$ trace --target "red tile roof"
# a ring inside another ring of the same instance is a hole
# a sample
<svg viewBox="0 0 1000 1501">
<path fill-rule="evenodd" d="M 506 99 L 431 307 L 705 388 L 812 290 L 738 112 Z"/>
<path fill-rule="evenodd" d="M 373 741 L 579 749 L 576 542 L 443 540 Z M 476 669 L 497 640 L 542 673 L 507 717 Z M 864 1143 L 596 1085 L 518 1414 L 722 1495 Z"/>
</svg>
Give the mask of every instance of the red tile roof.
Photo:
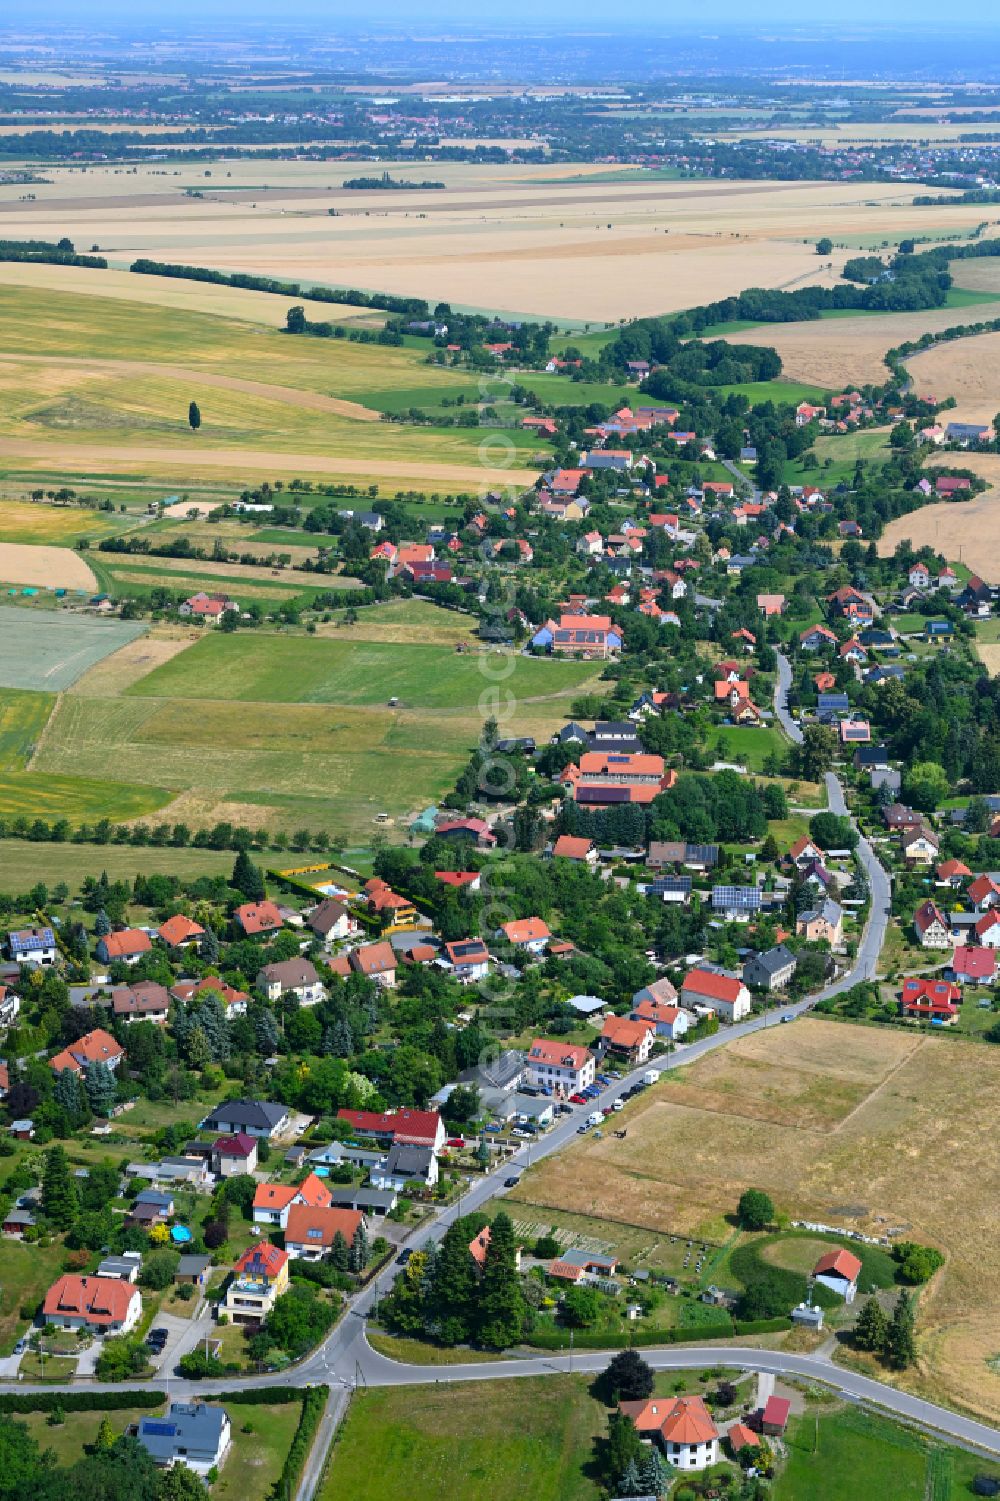
<svg viewBox="0 0 1000 1501">
<path fill-rule="evenodd" d="M 159 929 L 159 936 L 161 940 L 170 946 L 175 946 L 192 939 L 201 937 L 205 931 L 203 927 L 182 914 L 175 914 L 162 924 Z"/>
<path fill-rule="evenodd" d="M 600 1037 L 610 1046 L 631 1050 L 640 1046 L 653 1029 L 651 1023 L 640 1020 L 632 1020 L 626 1017 L 610 1016 L 605 1020 Z"/>
<path fill-rule="evenodd" d="M 109 959 L 123 958 L 148 952 L 152 946 L 148 934 L 141 930 L 127 929 L 107 934 L 100 940 Z"/>
<path fill-rule="evenodd" d="M 720 974 L 697 967 L 688 972 L 682 983 L 682 990 L 690 990 L 717 1000 L 732 1003 L 737 1000 L 743 987 L 742 982 L 739 978 Z"/>
<path fill-rule="evenodd" d="M 248 936 L 253 936 L 281 928 L 283 924 L 281 916 L 275 904 L 266 899 L 258 903 L 247 903 L 238 907 L 235 914 L 237 921 Z"/>
<path fill-rule="evenodd" d="M 543 1038 L 535 1038 L 528 1051 L 528 1063 L 541 1063 L 550 1066 L 560 1066 L 580 1070 L 592 1056 L 586 1047 Z"/>
<path fill-rule="evenodd" d="M 42 1311 L 46 1317 L 82 1317 L 88 1325 L 106 1327 L 124 1323 L 134 1296 L 138 1296 L 137 1289 L 131 1284 L 114 1278 L 94 1277 L 66 1274 L 58 1279 L 46 1293 Z"/>
<path fill-rule="evenodd" d="M 593 848 L 593 841 L 587 837 L 579 837 L 563 834 L 557 839 L 553 848 L 553 856 L 575 860 L 584 860 Z"/>
<path fill-rule="evenodd" d="M 772 1395 L 767 1399 L 762 1412 L 762 1424 L 783 1430 L 787 1422 L 791 1407 L 791 1400 Z"/>
<path fill-rule="evenodd" d="M 840 1277 L 850 1282 L 855 1282 L 862 1271 L 862 1263 L 854 1254 L 844 1248 L 839 1248 L 822 1256 L 817 1262 L 813 1270 L 813 1275 L 818 1276 L 822 1274 Z"/>
<path fill-rule="evenodd" d="M 219 1137 L 214 1144 L 214 1151 L 223 1156 L 236 1158 L 247 1159 L 254 1155 L 257 1145 L 256 1139 L 242 1132 L 238 1132 L 230 1135 Z"/>
<path fill-rule="evenodd" d="M 511 921 L 503 926 L 502 931 L 511 943 L 518 944 L 537 941 L 551 937 L 550 931 L 546 923 L 541 919 L 534 916 L 528 919 Z"/>
<path fill-rule="evenodd" d="M 394 1111 L 378 1112 L 341 1108 L 337 1114 L 337 1118 L 346 1122 L 362 1135 L 391 1136 L 395 1142 L 422 1145 L 434 1145 L 440 1133 L 440 1117 L 437 1111 L 424 1111 L 405 1108 Z"/>
<path fill-rule="evenodd" d="M 996 956 L 993 950 L 984 946 L 958 946 L 953 953 L 952 967 L 955 972 L 968 979 L 992 979 L 996 965 Z"/>
<path fill-rule="evenodd" d="M 293 1204 L 289 1211 L 285 1233 L 285 1245 L 302 1245 L 327 1248 L 331 1246 L 338 1231 L 350 1247 L 363 1219 L 361 1212 L 344 1208 L 318 1207 L 302 1204 Z"/>
<path fill-rule="evenodd" d="M 58 1073 L 68 1068 L 77 1073 L 82 1073 L 86 1067 L 97 1062 L 111 1063 L 123 1057 L 125 1052 L 113 1036 L 103 1029 L 98 1028 L 85 1035 L 57 1054 L 51 1061 L 51 1068 Z"/>
<path fill-rule="evenodd" d="M 277 1277 L 289 1259 L 287 1253 L 265 1240 L 252 1245 L 239 1257 L 234 1266 L 234 1270 L 237 1276 L 247 1276 L 255 1279 L 262 1278 L 272 1281 Z"/>
</svg>

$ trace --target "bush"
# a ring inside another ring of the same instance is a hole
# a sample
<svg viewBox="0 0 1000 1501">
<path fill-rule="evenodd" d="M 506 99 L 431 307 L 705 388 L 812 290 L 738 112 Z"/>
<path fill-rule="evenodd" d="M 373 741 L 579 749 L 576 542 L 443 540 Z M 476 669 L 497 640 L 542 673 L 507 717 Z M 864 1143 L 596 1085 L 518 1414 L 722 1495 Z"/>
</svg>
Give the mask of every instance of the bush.
<svg viewBox="0 0 1000 1501">
<path fill-rule="evenodd" d="M 274 1489 L 275 1495 L 290 1496 L 297 1491 L 300 1478 L 328 1399 L 329 1389 L 326 1385 L 306 1390 L 299 1423 L 284 1463 L 281 1475 Z"/>
<path fill-rule="evenodd" d="M 745 1230 L 762 1230 L 773 1222 L 775 1212 L 773 1202 L 766 1193 L 758 1189 L 748 1188 L 741 1196 L 738 1204 L 737 1213 L 740 1225 Z"/>
<path fill-rule="evenodd" d="M 910 1242 L 901 1242 L 894 1247 L 893 1256 L 899 1264 L 899 1279 L 910 1285 L 918 1285 L 927 1282 L 944 1262 L 944 1256 L 937 1249 Z"/>
<path fill-rule="evenodd" d="M 48 1412 L 60 1410 L 64 1412 L 107 1411 L 132 1407 L 158 1408 L 163 1405 L 164 1397 L 162 1392 L 130 1388 L 126 1390 L 97 1392 L 72 1390 L 60 1392 L 0 1392 L 0 1413 L 17 1413 Z M 267 1401 L 281 1401 L 273 1396 L 273 1389 L 265 1389 Z M 226 1401 L 232 1401 L 233 1397 L 227 1394 Z"/>
</svg>

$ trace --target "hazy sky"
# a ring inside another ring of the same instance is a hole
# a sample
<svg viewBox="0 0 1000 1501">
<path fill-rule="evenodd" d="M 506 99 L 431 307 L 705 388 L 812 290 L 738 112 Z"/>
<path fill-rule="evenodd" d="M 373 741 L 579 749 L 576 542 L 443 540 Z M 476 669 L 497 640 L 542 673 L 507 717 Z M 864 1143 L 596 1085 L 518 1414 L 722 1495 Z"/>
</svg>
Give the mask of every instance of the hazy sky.
<svg viewBox="0 0 1000 1501">
<path fill-rule="evenodd" d="M 801 0 L 700 0 L 696 6 L 661 0 L 634 0 L 624 8 L 609 6 L 606 0 L 505 0 L 501 6 L 477 11 L 464 0 L 422 0 L 418 7 L 410 0 L 287 0 L 279 7 L 274 0 L 144 0 L 137 6 L 134 0 L 6 0 L 0 10 L 0 27 L 63 23 L 96 26 L 129 22 L 141 26 L 161 22 L 268 20 L 278 25 L 284 22 L 321 22 L 334 29 L 341 25 L 352 30 L 372 24 L 398 24 L 417 31 L 448 22 L 457 26 L 505 27 L 512 23 L 593 27 L 609 23 L 647 25 L 658 31 L 735 25 L 740 30 L 781 21 L 809 30 L 831 24 L 841 32 L 860 30 L 866 21 L 880 28 L 897 25 L 909 32 L 922 25 L 940 31 L 959 25 L 1000 31 L 1000 6 L 981 0 L 950 0 L 945 10 L 938 0 L 885 0 L 869 10 L 840 11 L 802 6 Z"/>
</svg>

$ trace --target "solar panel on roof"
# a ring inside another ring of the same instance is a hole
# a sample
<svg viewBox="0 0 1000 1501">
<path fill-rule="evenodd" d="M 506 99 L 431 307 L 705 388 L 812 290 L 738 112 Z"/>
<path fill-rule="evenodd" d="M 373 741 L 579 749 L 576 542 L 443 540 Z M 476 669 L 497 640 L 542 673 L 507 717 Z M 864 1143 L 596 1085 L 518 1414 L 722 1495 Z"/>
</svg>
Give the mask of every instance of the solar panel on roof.
<svg viewBox="0 0 1000 1501">
<path fill-rule="evenodd" d="M 148 1436 L 165 1437 L 175 1437 L 177 1433 L 176 1425 L 169 1422 L 144 1419 L 142 1426 L 143 1433 Z"/>
</svg>

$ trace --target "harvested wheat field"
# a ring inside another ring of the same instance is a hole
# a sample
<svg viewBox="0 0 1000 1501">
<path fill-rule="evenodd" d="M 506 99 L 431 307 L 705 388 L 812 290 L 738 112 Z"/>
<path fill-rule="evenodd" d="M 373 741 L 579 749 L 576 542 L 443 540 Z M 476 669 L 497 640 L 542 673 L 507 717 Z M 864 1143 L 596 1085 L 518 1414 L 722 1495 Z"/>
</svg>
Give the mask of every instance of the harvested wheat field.
<svg viewBox="0 0 1000 1501">
<path fill-rule="evenodd" d="M 1000 584 L 1000 473 L 1000 455 L 963 453 L 953 456 L 935 455 L 930 464 L 945 469 L 956 468 L 972 470 L 990 482 L 992 489 L 966 502 L 936 502 L 906 516 L 896 518 L 887 525 L 877 545 L 880 556 L 890 556 L 898 543 L 907 539 L 916 547 L 931 546 L 950 560 L 963 562 L 987 582 Z"/>
<path fill-rule="evenodd" d="M 912 191 L 892 184 L 658 181 L 638 172 L 615 182 L 593 181 L 578 167 L 441 163 L 435 170 L 446 190 L 406 193 L 406 203 L 387 203 L 385 193 L 343 190 L 343 163 L 250 160 L 226 163 L 226 181 L 206 184 L 202 164 L 177 159 L 167 180 L 152 165 L 127 176 L 95 165 L 86 172 L 54 166 L 30 203 L 19 202 L 16 189 L 0 188 L 0 232 L 7 237 L 69 235 L 83 243 L 97 243 L 112 259 L 136 256 L 426 297 L 462 305 L 572 320 L 611 320 L 678 309 L 753 286 L 833 285 L 847 251 L 820 260 L 814 249 L 817 234 L 895 238 L 921 231 L 924 221 L 912 205 Z M 934 226 L 967 228 L 975 218 L 967 205 L 939 209 Z M 88 272 L 95 281 L 121 273 Z"/>
<path fill-rule="evenodd" d="M 87 670 L 72 686 L 70 691 L 81 696 L 99 698 L 118 697 L 136 682 L 192 644 L 202 633 L 200 628 L 175 625 L 154 625 L 149 633 L 128 643 Z"/>
<path fill-rule="evenodd" d="M 766 325 L 739 334 L 739 342 L 774 347 L 782 358 L 784 378 L 836 389 L 855 383 L 884 383 L 888 375 L 883 355 L 892 346 L 965 323 L 989 320 L 1000 311 L 994 303 L 984 303 L 982 307 L 945 308 L 907 313 L 867 314 L 854 317 L 839 317 L 794 324 Z M 940 400 L 951 392 L 938 386 L 932 390 Z M 931 388 L 920 378 L 915 389 L 921 394 Z M 920 367 L 914 367 L 915 376 L 919 376 Z"/>
<path fill-rule="evenodd" d="M 945 420 L 991 423 L 1000 408 L 1000 333 L 986 333 L 952 341 L 910 357 L 906 363 L 917 389 L 955 398 L 956 408 L 946 414 Z"/>
<path fill-rule="evenodd" d="M 954 285 L 963 289 L 996 293 L 1000 293 L 1000 257 L 991 256 L 953 262 L 950 268 Z"/>
<path fill-rule="evenodd" d="M 81 556 L 68 548 L 0 542 L 0 581 L 11 584 L 57 588 L 92 590 L 97 587 L 93 572 Z"/>
<path fill-rule="evenodd" d="M 928 1393 L 937 1392 L 992 1420 L 1000 1416 L 1000 1374 L 988 1364 L 1000 1351 L 1000 1282 L 991 1274 L 1000 1223 L 993 1124 L 1000 1113 L 1000 1052 L 981 1044 L 878 1031 L 808 1017 L 790 1027 L 755 1033 L 686 1067 L 626 1111 L 627 1140 L 589 1138 L 528 1172 L 511 1199 L 677 1233 L 715 1231 L 749 1182 L 769 1192 L 781 1212 L 881 1234 L 891 1225 L 906 1236 L 941 1248 L 948 1263 L 919 1301 L 919 1366 L 906 1382 Z"/>
</svg>

